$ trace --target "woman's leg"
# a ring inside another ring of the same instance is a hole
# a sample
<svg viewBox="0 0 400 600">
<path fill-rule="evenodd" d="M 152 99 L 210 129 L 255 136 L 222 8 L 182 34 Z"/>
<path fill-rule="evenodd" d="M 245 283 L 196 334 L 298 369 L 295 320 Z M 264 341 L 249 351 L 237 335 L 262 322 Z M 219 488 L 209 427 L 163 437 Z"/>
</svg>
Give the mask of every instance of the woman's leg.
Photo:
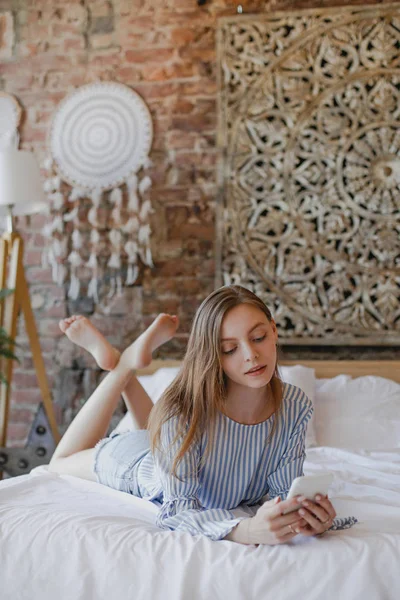
<svg viewBox="0 0 400 600">
<path fill-rule="evenodd" d="M 80 316 L 73 316 L 60 322 L 60 328 L 69 338 L 72 342 L 82 347 L 92 354 L 100 368 L 104 370 L 110 371 L 116 367 L 120 358 L 120 352 L 110 344 L 107 340 L 93 324 L 86 317 Z M 133 374 L 122 393 L 123 398 L 127 408 L 137 428 L 142 429 L 146 428 L 148 420 L 153 404 L 150 398 L 136 377 Z M 176 328 L 178 323 L 176 320 Z"/>
<path fill-rule="evenodd" d="M 117 365 L 103 380 L 87 401 L 70 425 L 57 447 L 50 463 L 50 470 L 61 473 L 67 473 L 89 479 L 96 480 L 93 471 L 94 447 L 107 431 L 113 413 L 118 403 L 121 394 L 133 376 L 133 372 L 150 364 L 153 352 L 158 347 L 173 337 L 178 325 L 178 318 L 163 314 L 158 316 L 151 326 L 130 346 L 122 353 Z M 91 350 L 92 354 L 98 353 L 93 340 L 91 340 Z"/>
</svg>

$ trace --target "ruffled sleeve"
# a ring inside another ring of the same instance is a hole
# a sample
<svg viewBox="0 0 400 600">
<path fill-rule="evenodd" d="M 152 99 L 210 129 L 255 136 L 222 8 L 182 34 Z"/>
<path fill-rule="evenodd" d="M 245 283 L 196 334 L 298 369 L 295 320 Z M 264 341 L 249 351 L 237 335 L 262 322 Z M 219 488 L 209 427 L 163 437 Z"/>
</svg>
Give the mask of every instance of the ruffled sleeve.
<svg viewBox="0 0 400 600">
<path fill-rule="evenodd" d="M 297 477 L 304 475 L 303 468 L 305 457 L 305 442 L 307 426 L 313 412 L 313 408 L 311 402 L 303 392 L 300 410 L 296 410 L 298 414 L 290 431 L 287 438 L 287 444 L 276 468 L 267 478 L 269 489 L 269 498 L 272 499 L 279 495 L 281 499 L 285 499 L 289 491 L 292 481 Z"/>
<path fill-rule="evenodd" d="M 157 525 L 164 529 L 183 531 L 189 532 L 193 535 L 202 534 L 213 540 L 223 539 L 245 516 L 238 516 L 240 511 L 220 509 L 216 508 L 208 509 L 201 505 L 198 498 L 199 489 L 201 484 L 199 480 L 200 456 L 200 449 L 199 444 L 193 444 L 177 467 L 177 477 L 171 474 L 171 469 L 174 458 L 180 445 L 181 440 L 174 441 L 177 429 L 177 418 L 172 418 L 163 425 L 161 435 L 161 449 L 155 453 L 155 464 L 157 472 L 163 491 L 163 503 L 157 518 Z"/>
</svg>

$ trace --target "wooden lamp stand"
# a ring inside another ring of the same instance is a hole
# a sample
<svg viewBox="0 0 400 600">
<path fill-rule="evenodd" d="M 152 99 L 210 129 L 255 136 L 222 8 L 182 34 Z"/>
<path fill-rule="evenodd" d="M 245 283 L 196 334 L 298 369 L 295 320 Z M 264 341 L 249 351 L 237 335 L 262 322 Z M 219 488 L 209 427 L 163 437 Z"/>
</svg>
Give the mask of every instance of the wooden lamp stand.
<svg viewBox="0 0 400 600">
<path fill-rule="evenodd" d="M 5 298 L 0 304 L 0 324 L 8 335 L 14 340 L 16 335 L 18 315 L 21 309 L 24 316 L 26 329 L 30 344 L 34 364 L 44 407 L 54 440 L 57 444 L 60 439 L 60 436 L 57 425 L 40 346 L 23 265 L 23 240 L 18 232 L 5 232 L 0 240 L 0 288 L 14 290 L 14 292 Z M 6 447 L 10 395 L 14 361 L 3 357 L 1 361 L 1 370 L 8 384 L 1 383 L 0 390 L 0 447 Z M 3 474 L 0 470 L 0 480 Z"/>
</svg>

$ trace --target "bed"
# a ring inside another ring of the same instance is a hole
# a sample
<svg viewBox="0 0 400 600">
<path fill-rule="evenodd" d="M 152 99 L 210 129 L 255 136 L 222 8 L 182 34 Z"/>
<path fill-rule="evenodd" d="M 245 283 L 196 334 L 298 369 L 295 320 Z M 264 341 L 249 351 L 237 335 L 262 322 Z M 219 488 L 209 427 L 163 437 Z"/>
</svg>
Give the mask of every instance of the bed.
<svg viewBox="0 0 400 600">
<path fill-rule="evenodd" d="M 214 542 L 204 537 L 160 530 L 155 525 L 157 508 L 148 502 L 88 481 L 49 473 L 46 466 L 37 467 L 29 474 L 0 482 L 0 600 L 96 600 L 100 599 L 187 600 L 249 600 L 253 599 L 296 600 L 397 600 L 400 596 L 400 361 L 358 362 L 319 361 L 282 365 L 282 378 L 301 387 L 314 403 L 314 414 L 307 436 L 306 475 L 328 470 L 335 476 L 330 495 L 339 517 L 353 515 L 359 520 L 353 527 L 312 538 L 298 537 L 285 546 L 245 546 L 226 541 Z M 154 362 L 152 369 L 141 374 L 143 384 L 155 401 L 174 376 L 179 364 Z M 126 415 L 117 428 L 124 430 L 133 426 Z"/>
</svg>

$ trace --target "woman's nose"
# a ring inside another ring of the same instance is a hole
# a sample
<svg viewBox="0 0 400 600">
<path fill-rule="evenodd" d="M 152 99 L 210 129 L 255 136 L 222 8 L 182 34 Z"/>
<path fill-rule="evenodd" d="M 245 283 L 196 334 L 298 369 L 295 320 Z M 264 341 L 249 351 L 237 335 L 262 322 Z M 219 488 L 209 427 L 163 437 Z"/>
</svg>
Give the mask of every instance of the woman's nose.
<svg viewBox="0 0 400 600">
<path fill-rule="evenodd" d="M 245 360 L 247 361 L 251 361 L 257 358 L 258 358 L 258 354 L 257 350 L 253 347 L 251 345 L 247 344 L 245 347 L 244 352 Z"/>
</svg>

